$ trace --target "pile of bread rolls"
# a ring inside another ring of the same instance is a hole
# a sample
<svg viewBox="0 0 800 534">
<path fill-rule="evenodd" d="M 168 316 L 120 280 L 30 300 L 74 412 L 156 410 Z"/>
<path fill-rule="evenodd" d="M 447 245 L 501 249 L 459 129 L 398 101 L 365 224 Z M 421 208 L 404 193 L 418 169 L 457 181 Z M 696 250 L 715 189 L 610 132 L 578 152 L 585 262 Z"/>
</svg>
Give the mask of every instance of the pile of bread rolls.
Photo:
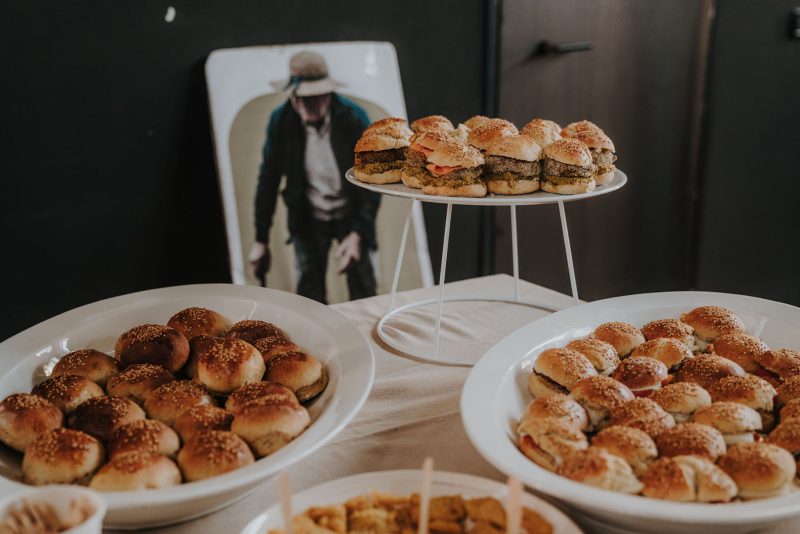
<svg viewBox="0 0 800 534">
<path fill-rule="evenodd" d="M 589 337 L 572 340 L 564 348 L 550 348 L 537 355 L 527 387 L 534 398 L 518 422 L 518 445 L 522 453 L 541 466 L 573 480 L 610 490 L 672 501 L 714 503 L 773 497 L 795 490 L 796 457 L 800 452 L 800 352 L 787 349 L 771 350 L 763 341 L 746 333 L 743 321 L 731 311 L 717 306 L 702 306 L 674 318 L 655 320 L 639 328 L 619 321 L 598 325 Z"/>
<path fill-rule="evenodd" d="M 329 377 L 320 362 L 295 345 L 277 325 L 257 320 L 243 320 L 229 327 L 229 322 L 217 312 L 196 306 L 176 313 L 165 325 L 147 324 L 134 327 L 118 337 L 113 357 L 91 348 L 70 352 L 58 360 L 48 377 L 27 393 L 14 393 L 0 402 L 0 441 L 23 454 L 22 467 L 24 482 L 34 485 L 57 484 L 84 484 L 101 491 L 119 491 L 158 488 L 209 478 L 253 463 L 257 457 L 267 456 L 299 436 L 311 422 L 304 404 L 324 391 Z"/>
<path fill-rule="evenodd" d="M 561 194 L 576 194 L 589 192 L 611 180 L 614 174 L 615 148 L 610 138 L 594 123 L 584 120 L 572 123 L 563 128 L 553 121 L 536 118 L 519 130 L 507 120 L 476 115 L 456 128 L 447 117 L 435 115 L 416 120 L 409 125 L 402 118 L 388 118 L 377 121 L 366 129 L 355 147 L 354 175 L 359 181 L 375 184 L 403 183 L 426 194 L 449 196 L 482 197 L 488 194 L 515 195 L 532 193 L 538 190 Z"/>
</svg>

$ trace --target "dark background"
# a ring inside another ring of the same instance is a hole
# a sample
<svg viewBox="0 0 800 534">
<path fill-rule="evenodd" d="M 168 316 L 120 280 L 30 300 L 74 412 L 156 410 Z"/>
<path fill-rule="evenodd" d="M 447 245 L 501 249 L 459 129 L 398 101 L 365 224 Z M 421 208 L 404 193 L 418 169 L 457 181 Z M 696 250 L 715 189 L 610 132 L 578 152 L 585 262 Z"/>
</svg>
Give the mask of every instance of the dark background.
<svg viewBox="0 0 800 534">
<path fill-rule="evenodd" d="M 520 125 L 536 113 L 565 122 L 585 117 L 597 120 L 614 138 L 631 183 L 625 190 L 592 202 L 567 206 L 582 297 L 591 299 L 635 292 L 695 288 L 754 294 L 800 305 L 797 199 L 800 182 L 794 159 L 800 146 L 800 41 L 788 38 L 791 1 L 718 0 L 714 18 L 703 22 L 710 1 L 610 0 L 505 0 L 497 39 L 486 29 L 492 1 L 329 2 L 256 0 L 171 2 L 141 1 L 55 3 L 39 1 L 0 3 L 1 97 L 0 217 L 2 232 L 0 339 L 67 309 L 112 295 L 176 284 L 229 281 L 226 243 L 212 149 L 203 66 L 211 50 L 240 46 L 336 40 L 386 40 L 397 48 L 409 117 L 441 112 L 456 121 L 494 107 Z M 490 213 L 497 250 L 481 248 L 481 218 L 477 209 L 455 208 L 448 280 L 472 277 L 486 270 L 509 271 L 507 213 Z M 520 212 L 523 277 L 562 291 L 569 290 L 555 208 L 545 207 Z M 597 46 L 586 54 L 527 62 L 527 52 L 541 40 L 566 41 L 589 37 Z M 443 207 L 426 206 L 431 257 L 438 272 Z M 169 5 L 178 11 L 173 23 L 163 21 Z M 484 80 L 497 67 L 497 88 Z"/>
</svg>

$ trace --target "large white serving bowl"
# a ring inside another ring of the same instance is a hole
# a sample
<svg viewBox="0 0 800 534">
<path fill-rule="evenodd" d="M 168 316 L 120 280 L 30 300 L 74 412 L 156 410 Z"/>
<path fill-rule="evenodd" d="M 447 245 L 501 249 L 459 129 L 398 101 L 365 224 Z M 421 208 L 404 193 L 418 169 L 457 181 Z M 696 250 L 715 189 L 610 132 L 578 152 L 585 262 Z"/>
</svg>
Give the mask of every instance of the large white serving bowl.
<svg viewBox="0 0 800 534">
<path fill-rule="evenodd" d="M 233 322 L 250 318 L 277 323 L 299 345 L 322 361 L 329 375 L 329 383 L 325 391 L 308 406 L 312 422 L 306 431 L 285 447 L 247 467 L 213 478 L 165 489 L 103 493 L 108 505 L 105 526 L 109 528 L 138 528 L 172 523 L 203 515 L 227 506 L 256 488 L 270 477 L 312 454 L 337 434 L 356 415 L 368 396 L 374 377 L 374 357 L 368 340 L 341 314 L 317 302 L 289 293 L 257 287 L 222 284 L 208 284 L 173 287 L 140 292 L 96 302 L 59 315 L 12 337 L 0 344 L 0 399 L 14 392 L 28 392 L 34 384 L 46 377 L 58 359 L 69 351 L 90 347 L 112 354 L 115 341 L 120 334 L 136 325 L 146 323 L 165 323 L 176 312 L 186 307 L 199 306 L 215 310 Z M 20 482 L 21 455 L 0 444 L 0 496 L 28 488 Z"/>
<path fill-rule="evenodd" d="M 719 305 L 733 310 L 744 320 L 748 333 L 759 336 L 771 347 L 800 348 L 800 308 L 753 297 L 708 292 L 672 292 L 635 295 L 597 301 L 560 311 L 526 325 L 492 347 L 472 369 L 462 390 L 461 405 L 463 423 L 470 439 L 484 458 L 504 473 L 517 476 L 533 490 L 552 497 L 580 511 L 595 527 L 600 524 L 634 532 L 729 533 L 751 531 L 800 515 L 800 493 L 764 500 L 725 504 L 698 504 L 676 503 L 607 491 L 572 481 L 541 468 L 522 454 L 515 445 L 515 427 L 525 407 L 533 399 L 527 389 L 527 378 L 538 354 L 546 348 L 563 346 L 572 339 L 588 335 L 599 324 L 610 321 L 624 321 L 639 326 L 658 318 L 673 317 L 700 305 Z"/>
<path fill-rule="evenodd" d="M 422 476 L 420 470 L 397 470 L 389 471 L 364 473 L 327 482 L 293 495 L 292 500 L 293 514 L 297 515 L 311 507 L 341 504 L 350 498 L 375 492 L 399 495 L 409 495 L 420 491 Z M 484 497 L 493 497 L 505 503 L 507 492 L 507 486 L 496 481 L 474 476 L 456 473 L 434 471 L 432 479 L 431 496 L 460 495 L 467 498 Z M 553 534 L 580 534 L 580 529 L 562 512 L 544 500 L 524 492 L 521 501 L 522 505 L 538 512 L 553 526 Z M 265 534 L 272 529 L 284 529 L 284 524 L 280 503 L 276 503 L 265 512 L 255 518 L 242 530 L 240 534 Z"/>
</svg>

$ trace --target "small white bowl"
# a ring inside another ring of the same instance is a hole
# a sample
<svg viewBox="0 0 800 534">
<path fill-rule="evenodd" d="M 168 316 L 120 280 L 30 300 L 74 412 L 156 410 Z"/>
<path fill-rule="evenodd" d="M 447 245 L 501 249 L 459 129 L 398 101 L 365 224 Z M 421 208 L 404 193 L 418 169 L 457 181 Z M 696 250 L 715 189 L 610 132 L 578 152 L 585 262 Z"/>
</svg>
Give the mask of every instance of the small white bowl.
<svg viewBox="0 0 800 534">
<path fill-rule="evenodd" d="M 107 508 L 105 500 L 97 492 L 80 486 L 68 485 L 54 485 L 20 492 L 0 500 L 0 522 L 4 518 L 8 509 L 24 500 L 34 503 L 48 503 L 60 517 L 64 517 L 68 514 L 70 503 L 77 498 L 86 498 L 94 508 L 94 512 L 85 521 L 74 527 L 63 532 L 63 534 L 100 534 L 102 530 L 102 524 Z"/>
</svg>

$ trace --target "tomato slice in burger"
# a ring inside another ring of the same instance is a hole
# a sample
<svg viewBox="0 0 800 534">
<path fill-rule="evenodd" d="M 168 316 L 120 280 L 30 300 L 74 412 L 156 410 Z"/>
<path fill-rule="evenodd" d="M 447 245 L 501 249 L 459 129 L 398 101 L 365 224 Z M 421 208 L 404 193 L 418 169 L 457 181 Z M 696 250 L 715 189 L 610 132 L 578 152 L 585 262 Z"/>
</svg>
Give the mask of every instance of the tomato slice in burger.
<svg viewBox="0 0 800 534">
<path fill-rule="evenodd" d="M 430 163 L 425 166 L 431 173 L 440 176 L 447 174 L 456 170 L 462 168 L 458 166 L 441 166 L 431 163 Z"/>
</svg>

